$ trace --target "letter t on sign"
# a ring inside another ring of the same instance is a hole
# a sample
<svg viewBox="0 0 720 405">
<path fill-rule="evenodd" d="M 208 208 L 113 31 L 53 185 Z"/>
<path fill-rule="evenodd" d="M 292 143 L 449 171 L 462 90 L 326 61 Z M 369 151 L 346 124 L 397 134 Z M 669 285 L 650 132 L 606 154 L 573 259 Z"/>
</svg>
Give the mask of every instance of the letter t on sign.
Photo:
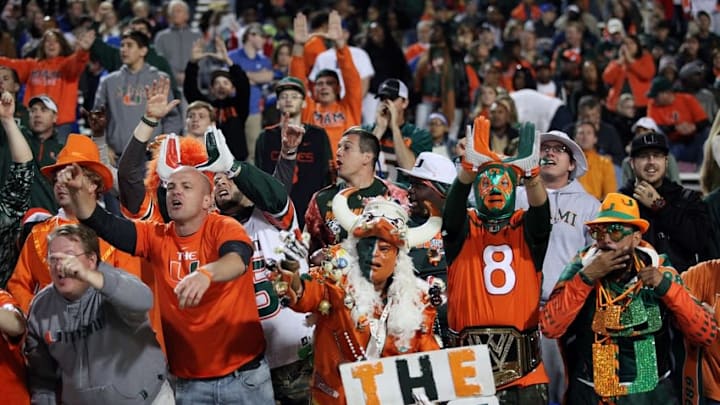
<svg viewBox="0 0 720 405">
<path fill-rule="evenodd" d="M 476 362 L 475 352 L 471 349 L 460 350 L 448 352 L 448 358 L 452 374 L 452 378 L 456 396 L 461 397 L 477 396 L 482 394 L 482 389 L 480 385 L 468 383 L 466 379 L 477 377 L 477 372 L 475 366 L 463 366 L 463 363 L 472 362 Z"/>
<path fill-rule="evenodd" d="M 383 364 L 379 362 L 372 364 L 364 364 L 357 367 L 353 367 L 352 372 L 352 378 L 360 379 L 363 391 L 366 395 L 366 405 L 379 405 L 380 402 L 377 391 L 377 385 L 375 381 L 375 376 L 383 373 Z"/>
</svg>

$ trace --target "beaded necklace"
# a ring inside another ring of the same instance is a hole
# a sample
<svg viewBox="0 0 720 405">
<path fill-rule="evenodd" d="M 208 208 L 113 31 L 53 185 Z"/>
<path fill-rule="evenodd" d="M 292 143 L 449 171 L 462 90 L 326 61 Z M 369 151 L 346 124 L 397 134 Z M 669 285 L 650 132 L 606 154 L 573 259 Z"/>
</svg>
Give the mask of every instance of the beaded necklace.
<svg viewBox="0 0 720 405">
<path fill-rule="evenodd" d="M 613 297 L 609 287 L 604 286 L 605 280 L 600 280 L 596 285 L 596 309 L 592 323 L 592 329 L 595 334 L 595 341 L 592 346 L 593 360 L 593 380 L 596 393 L 603 397 L 614 397 L 654 390 L 658 382 L 657 358 L 653 333 L 660 329 L 662 321 L 658 305 L 654 302 L 645 302 L 641 296 L 642 282 L 638 281 L 620 294 Z M 622 336 L 646 336 L 633 342 L 636 366 L 636 378 L 633 382 L 621 384 L 619 377 L 619 347 L 615 339 Z M 634 253 L 634 265 L 636 270 L 642 269 L 644 264 Z M 646 323 L 647 327 L 642 330 L 635 330 L 634 327 Z"/>
</svg>

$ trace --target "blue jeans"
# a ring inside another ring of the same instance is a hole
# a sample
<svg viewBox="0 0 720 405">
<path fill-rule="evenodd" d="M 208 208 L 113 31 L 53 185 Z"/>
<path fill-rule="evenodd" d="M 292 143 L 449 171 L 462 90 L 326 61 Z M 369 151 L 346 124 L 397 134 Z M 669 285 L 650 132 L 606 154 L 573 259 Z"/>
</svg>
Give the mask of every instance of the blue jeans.
<svg viewBox="0 0 720 405">
<path fill-rule="evenodd" d="M 176 384 L 176 405 L 211 405 L 234 404 L 275 405 L 270 370 L 264 357 L 259 367 L 244 371 L 236 371 L 226 376 L 213 379 L 186 379 L 178 378 Z"/>
</svg>

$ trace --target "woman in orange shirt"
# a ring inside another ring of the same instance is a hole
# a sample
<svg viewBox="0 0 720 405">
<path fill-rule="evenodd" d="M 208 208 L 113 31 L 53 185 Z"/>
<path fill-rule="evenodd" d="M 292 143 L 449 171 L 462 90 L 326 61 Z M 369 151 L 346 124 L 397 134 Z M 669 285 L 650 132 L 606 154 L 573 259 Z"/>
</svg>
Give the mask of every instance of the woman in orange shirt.
<svg viewBox="0 0 720 405">
<path fill-rule="evenodd" d="M 603 80 L 610 88 L 606 102 L 606 107 L 611 111 L 616 111 L 618 98 L 624 92 L 631 92 L 635 98 L 636 107 L 643 116 L 648 104 L 647 92 L 649 91 L 651 82 L 656 72 L 654 61 L 651 54 L 643 49 L 636 36 L 627 36 L 619 49 L 617 59 L 610 62 L 603 73 Z"/>
<path fill-rule="evenodd" d="M 74 51 L 62 33 L 56 29 L 51 29 L 44 32 L 38 46 L 37 58 L 14 59 L 0 56 L 0 64 L 14 69 L 18 74 L 21 83 L 26 85 L 24 100 L 25 106 L 34 96 L 47 95 L 55 101 L 59 108 L 56 124 L 60 142 L 64 144 L 68 134 L 72 132 L 77 115 L 78 81 L 89 59 L 88 50 L 94 40 L 94 31 L 88 34 L 84 34 L 78 37 L 78 50 Z"/>
</svg>

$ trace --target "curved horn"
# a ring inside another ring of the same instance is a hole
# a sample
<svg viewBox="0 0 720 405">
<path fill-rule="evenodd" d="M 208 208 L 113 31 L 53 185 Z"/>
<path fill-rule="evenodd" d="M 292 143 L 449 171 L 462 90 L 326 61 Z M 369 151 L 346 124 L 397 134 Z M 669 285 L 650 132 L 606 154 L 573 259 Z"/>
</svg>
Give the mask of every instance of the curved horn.
<svg viewBox="0 0 720 405">
<path fill-rule="evenodd" d="M 159 154 L 157 158 L 157 166 L 156 171 L 161 181 L 166 182 L 168 181 L 170 176 L 177 168 L 181 166 L 181 160 L 180 143 L 177 135 L 173 133 L 166 136 L 162 141 Z"/>
<path fill-rule="evenodd" d="M 408 230 L 407 239 L 408 242 L 407 247 L 410 249 L 431 240 L 441 229 L 442 223 L 442 218 L 438 216 L 432 216 L 422 225 Z"/>
<path fill-rule="evenodd" d="M 357 220 L 358 216 L 351 211 L 348 205 L 347 200 L 348 196 L 358 190 L 357 188 L 348 188 L 336 194 L 332 202 L 332 209 L 334 217 L 344 230 L 349 232 Z"/>
</svg>

